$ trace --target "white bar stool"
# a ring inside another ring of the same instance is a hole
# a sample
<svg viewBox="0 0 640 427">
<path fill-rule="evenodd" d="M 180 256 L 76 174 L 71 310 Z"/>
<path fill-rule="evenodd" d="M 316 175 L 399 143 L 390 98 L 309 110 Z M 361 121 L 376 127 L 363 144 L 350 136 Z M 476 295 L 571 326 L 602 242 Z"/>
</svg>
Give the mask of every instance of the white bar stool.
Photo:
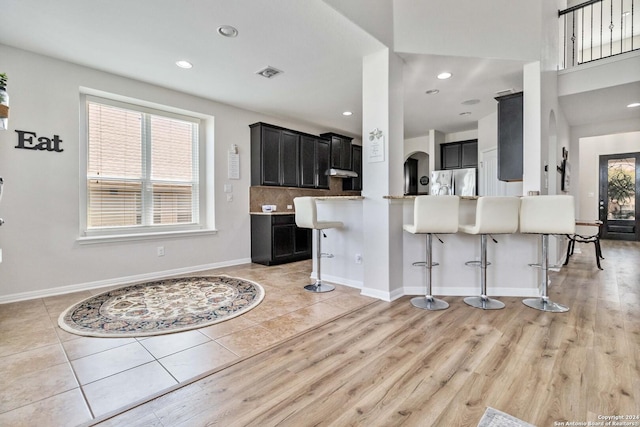
<svg viewBox="0 0 640 427">
<path fill-rule="evenodd" d="M 430 195 L 428 196 L 419 196 L 415 198 L 414 207 L 414 217 L 413 224 L 405 224 L 402 228 L 406 231 L 415 234 L 426 234 L 426 261 L 413 263 L 413 265 L 426 266 L 426 295 L 423 297 L 416 297 L 411 299 L 411 304 L 416 307 L 428 310 L 443 310 L 449 307 L 448 303 L 442 300 L 437 299 L 432 296 L 432 267 L 439 264 L 432 261 L 432 235 L 438 233 L 456 233 L 458 229 L 459 196 L 440 196 Z"/>
<path fill-rule="evenodd" d="M 315 230 L 317 244 L 316 249 L 316 263 L 317 279 L 315 283 L 304 286 L 305 290 L 318 293 L 331 291 L 336 288 L 332 285 L 324 284 L 321 279 L 321 257 L 333 258 L 332 254 L 321 253 L 321 232 L 326 229 L 333 228 L 341 228 L 344 223 L 336 221 L 317 221 L 317 210 L 315 198 L 311 197 L 294 197 L 295 213 L 295 217 L 296 225 L 301 228 L 309 228 Z"/>
<path fill-rule="evenodd" d="M 515 233 L 518 228 L 520 201 L 518 197 L 487 196 L 478 198 L 476 210 L 475 224 L 460 224 L 459 231 L 469 234 L 481 235 L 481 261 L 470 261 L 465 264 L 470 265 L 479 266 L 481 270 L 481 295 L 477 296 L 464 298 L 464 302 L 469 305 L 477 308 L 486 309 L 499 309 L 504 308 L 505 304 L 500 301 L 487 297 L 486 269 L 490 264 L 487 260 L 487 235 L 494 234 L 508 234 Z M 496 243 L 498 242 L 492 238 Z"/>
<path fill-rule="evenodd" d="M 548 312 L 566 312 L 570 309 L 563 305 L 550 301 L 548 297 L 548 284 L 549 280 L 548 273 L 549 266 L 548 258 L 549 234 L 571 235 L 575 233 L 575 209 L 573 196 L 563 195 L 549 195 L 547 196 L 531 196 L 523 197 L 521 201 L 520 222 L 520 233 L 527 233 L 540 234 L 542 245 L 541 253 L 542 287 L 542 296 L 538 298 L 531 298 L 523 300 L 524 304 L 532 308 Z"/>
</svg>

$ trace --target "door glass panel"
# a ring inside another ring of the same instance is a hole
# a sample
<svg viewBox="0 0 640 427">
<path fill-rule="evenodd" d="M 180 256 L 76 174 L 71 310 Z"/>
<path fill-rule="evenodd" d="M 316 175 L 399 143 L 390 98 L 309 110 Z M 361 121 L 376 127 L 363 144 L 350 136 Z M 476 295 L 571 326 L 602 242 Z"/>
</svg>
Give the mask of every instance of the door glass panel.
<svg viewBox="0 0 640 427">
<path fill-rule="evenodd" d="M 627 158 L 625 159 L 610 159 L 608 162 L 608 220 L 626 220 L 635 221 L 635 208 L 636 190 L 635 186 L 636 178 L 636 158 Z"/>
</svg>

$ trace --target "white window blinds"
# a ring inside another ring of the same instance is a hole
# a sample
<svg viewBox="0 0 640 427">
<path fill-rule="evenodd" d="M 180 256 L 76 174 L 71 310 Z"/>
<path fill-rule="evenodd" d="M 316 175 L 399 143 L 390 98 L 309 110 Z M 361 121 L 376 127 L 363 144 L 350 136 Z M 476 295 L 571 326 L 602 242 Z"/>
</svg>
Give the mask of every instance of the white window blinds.
<svg viewBox="0 0 640 427">
<path fill-rule="evenodd" d="M 165 226 L 198 223 L 198 183 L 198 120 L 182 120 L 154 111 L 132 109 L 88 100 L 87 108 L 88 135 L 87 190 L 87 229 L 94 229 Z"/>
</svg>

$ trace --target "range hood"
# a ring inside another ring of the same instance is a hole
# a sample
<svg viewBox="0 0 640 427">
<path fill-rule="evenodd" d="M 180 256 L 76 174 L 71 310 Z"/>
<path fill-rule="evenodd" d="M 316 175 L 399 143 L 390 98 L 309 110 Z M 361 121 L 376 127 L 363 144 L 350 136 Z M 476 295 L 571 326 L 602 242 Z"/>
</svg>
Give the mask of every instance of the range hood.
<svg viewBox="0 0 640 427">
<path fill-rule="evenodd" d="M 328 172 L 328 175 L 331 176 L 339 178 L 355 178 L 359 176 L 356 172 L 347 170 L 331 168 Z"/>
</svg>

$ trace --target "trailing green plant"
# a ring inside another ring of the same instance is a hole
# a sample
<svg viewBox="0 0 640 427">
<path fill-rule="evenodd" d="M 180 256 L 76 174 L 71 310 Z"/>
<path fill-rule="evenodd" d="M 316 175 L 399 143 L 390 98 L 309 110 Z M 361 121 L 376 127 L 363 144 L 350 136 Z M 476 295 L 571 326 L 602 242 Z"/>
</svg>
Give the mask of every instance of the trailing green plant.
<svg viewBox="0 0 640 427">
<path fill-rule="evenodd" d="M 7 80 L 7 75 L 4 73 L 0 73 L 0 103 L 5 101 L 4 91 L 6 90 Z"/>
</svg>

